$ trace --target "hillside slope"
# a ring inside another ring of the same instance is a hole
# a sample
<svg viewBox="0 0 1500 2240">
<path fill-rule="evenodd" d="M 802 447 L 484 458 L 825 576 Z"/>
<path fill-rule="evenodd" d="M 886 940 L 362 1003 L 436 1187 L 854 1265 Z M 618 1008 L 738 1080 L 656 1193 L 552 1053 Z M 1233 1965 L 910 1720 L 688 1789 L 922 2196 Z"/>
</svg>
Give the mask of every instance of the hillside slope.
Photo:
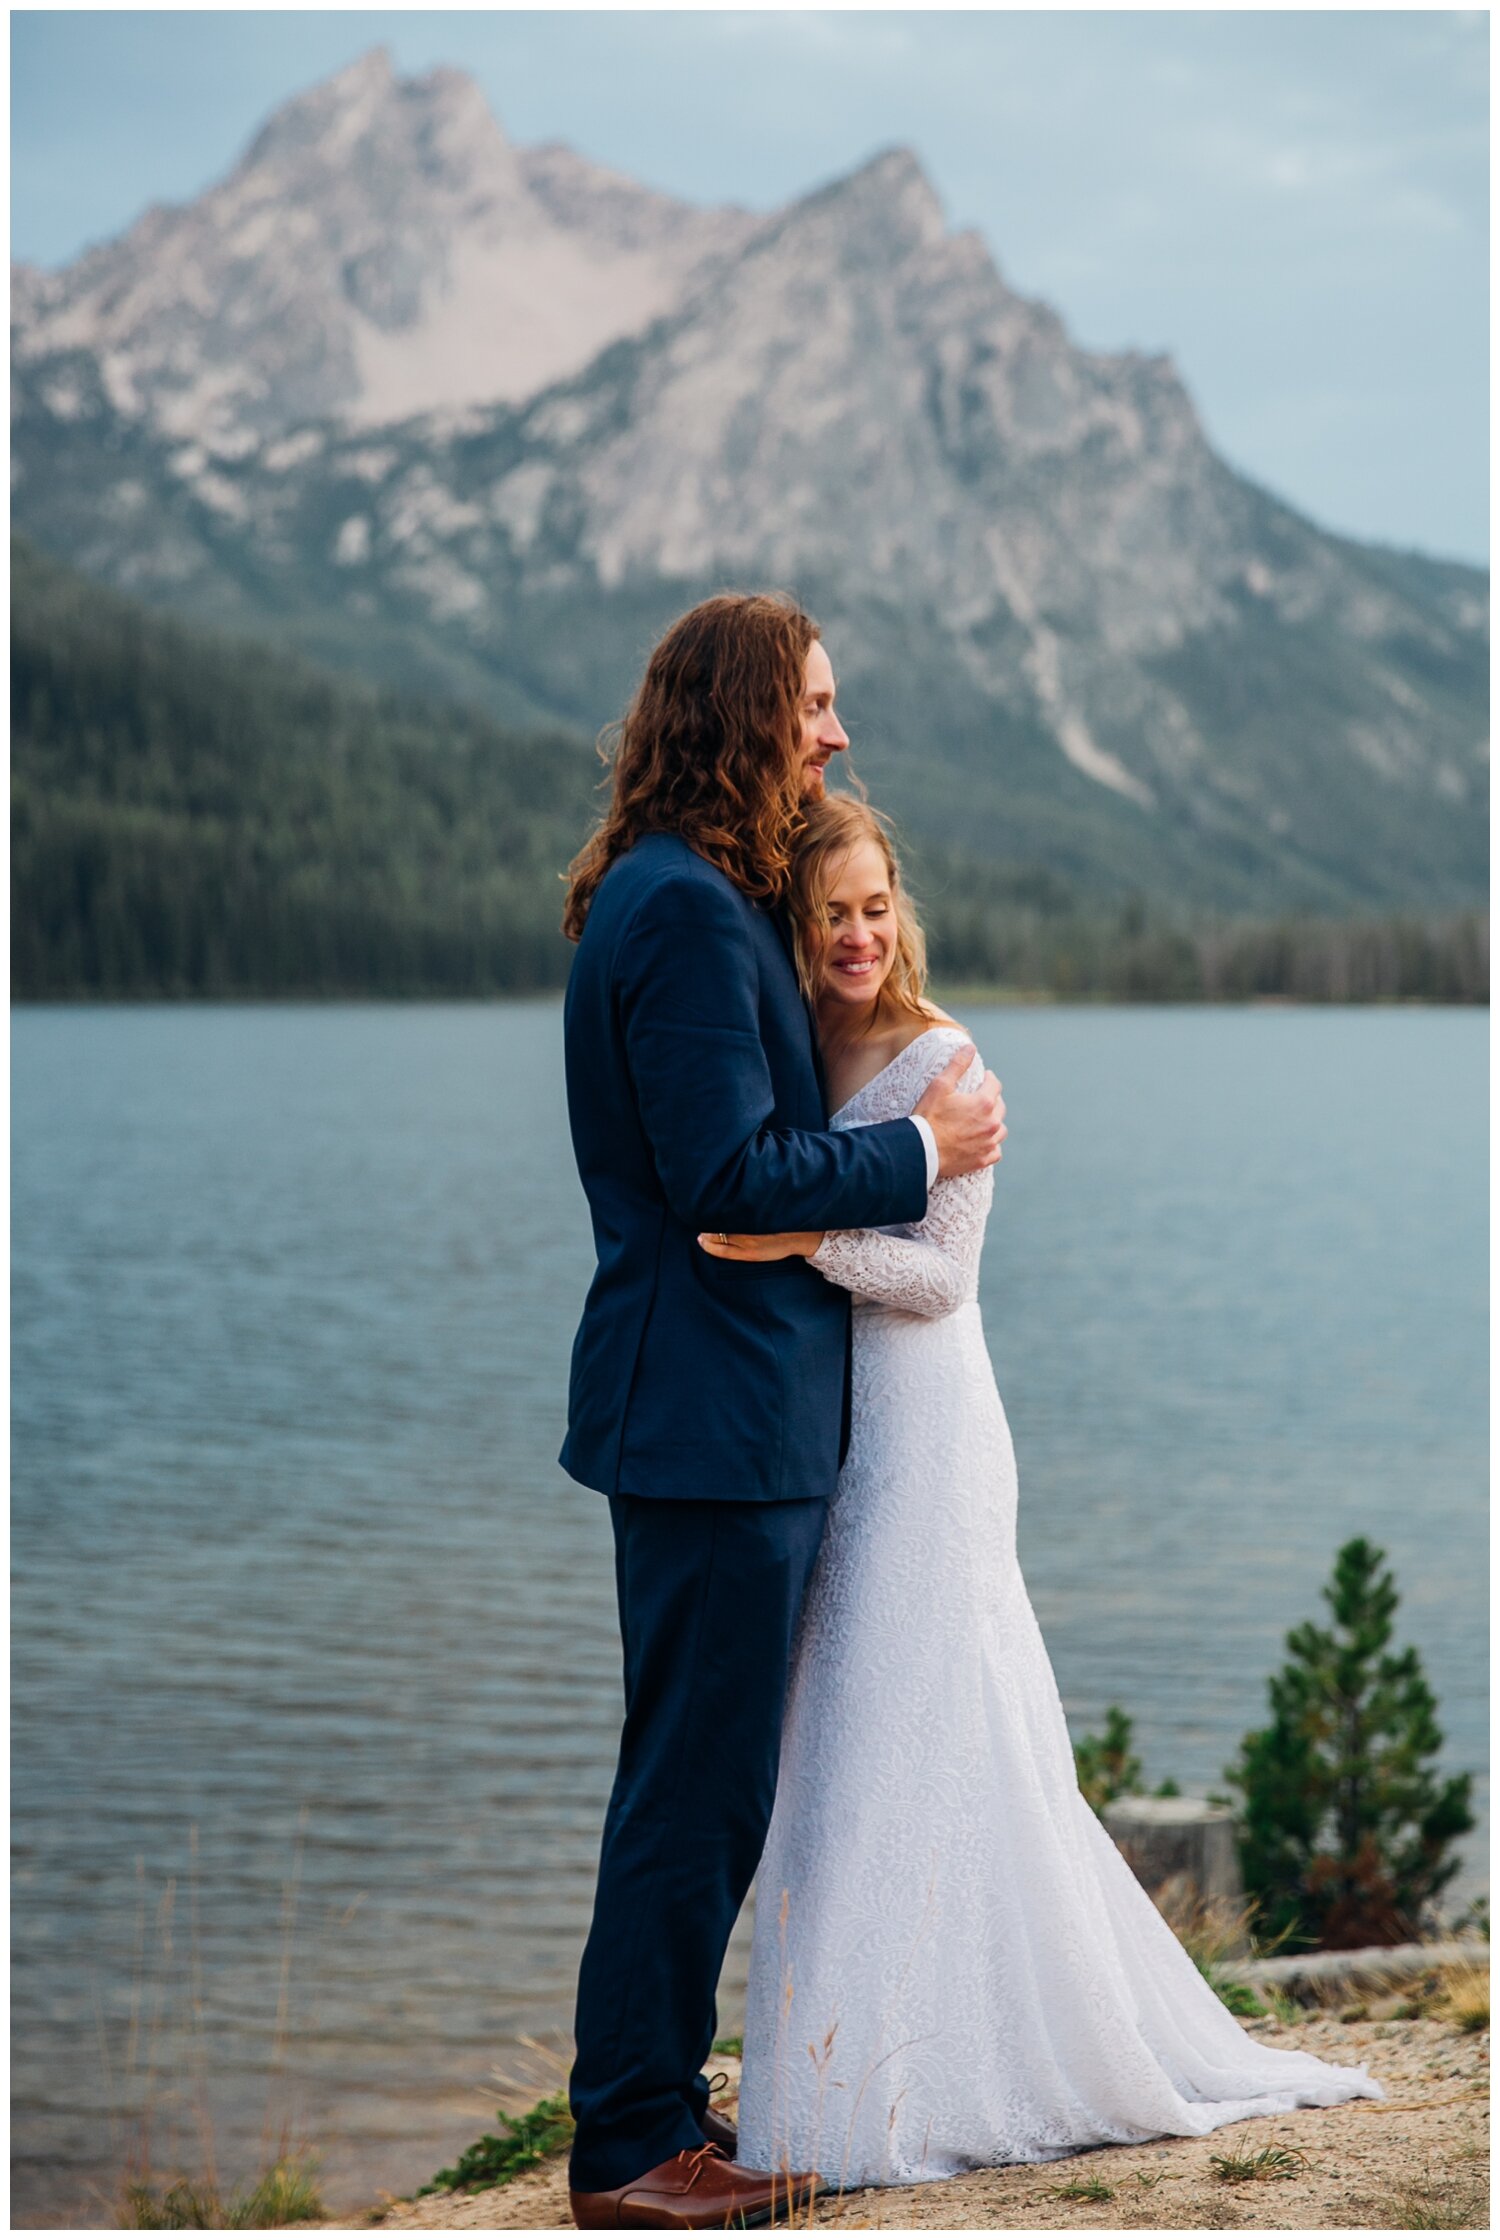
<svg viewBox="0 0 1500 2240">
<path fill-rule="evenodd" d="M 598 757 L 575 733 L 517 733 L 468 708 L 420 702 L 325 674 L 272 648 L 169 621 L 12 541 L 12 952 L 14 997 L 493 995 L 562 985 L 572 953 L 557 931 L 564 869 L 600 807 Z M 918 842 L 905 851 L 940 979 L 1131 999 L 1297 996 L 1313 999 L 1485 1001 L 1488 942 L 1482 917 L 1218 925 L 1133 897 L 1106 911 L 1052 871 Z"/>
<path fill-rule="evenodd" d="M 480 994 L 559 985 L 571 953 L 557 929 L 565 866 L 596 808 L 597 758 L 576 736 L 513 734 L 471 710 L 417 706 L 268 652 L 166 621 L 63 570 L 17 540 L 12 545 L 12 973 L 16 997 L 99 995 Z"/>
</svg>

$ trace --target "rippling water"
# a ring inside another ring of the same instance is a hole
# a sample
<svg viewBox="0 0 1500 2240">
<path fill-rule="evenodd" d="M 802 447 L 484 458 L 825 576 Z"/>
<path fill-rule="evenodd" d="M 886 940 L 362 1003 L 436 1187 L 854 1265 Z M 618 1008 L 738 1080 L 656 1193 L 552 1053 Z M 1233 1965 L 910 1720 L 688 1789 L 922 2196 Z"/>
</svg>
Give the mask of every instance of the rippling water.
<svg viewBox="0 0 1500 2240">
<path fill-rule="evenodd" d="M 419 2184 L 481 2129 L 497 2098 L 491 2072 L 547 2083 L 524 2037 L 563 2042 L 619 1713 L 606 1505 L 557 1471 L 568 1347 L 592 1258 L 567 1143 L 555 1004 L 494 1006 L 26 1009 L 13 1018 L 14 2130 L 16 2221 L 100 2221 L 139 2106 L 153 2105 L 155 2160 L 203 2161 L 192 2102 L 207 2107 L 223 2172 L 254 2166 L 268 2110 L 321 2143 L 334 2207 Z M 1148 1779 L 1214 1786 L 1343 1539 L 1365 1531 L 1390 1552 L 1402 1590 L 1401 1637 L 1417 1642 L 1439 1695 L 1450 1766 L 1483 1766 L 1486 1689 L 1485 1016 L 1450 1011 L 1000 1011 L 967 1018 L 1005 1082 L 1011 1128 L 987 1246 L 981 1302 L 1022 1470 L 1020 1555 L 1076 1733 L 1117 1699 L 1133 1714 Z M 742 1982 L 742 1938 L 725 1981 L 726 2027 Z M 1469 1842 L 1465 1891 L 1480 1886 L 1483 1828 Z"/>
</svg>

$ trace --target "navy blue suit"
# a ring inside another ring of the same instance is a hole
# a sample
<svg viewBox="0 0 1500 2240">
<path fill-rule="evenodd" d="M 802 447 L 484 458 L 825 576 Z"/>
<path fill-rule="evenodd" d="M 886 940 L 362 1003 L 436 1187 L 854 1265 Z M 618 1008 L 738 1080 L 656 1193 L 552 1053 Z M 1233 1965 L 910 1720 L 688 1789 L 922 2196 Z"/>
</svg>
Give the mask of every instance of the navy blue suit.
<svg viewBox="0 0 1500 2240">
<path fill-rule="evenodd" d="M 579 1977 L 571 2184 L 588 2192 L 621 2187 L 684 2147 L 698 2146 L 721 1959 L 761 1853 L 772 1806 L 791 1644 L 847 1437 L 849 1298 L 799 1259 L 753 1265 L 718 1262 L 696 1245 L 697 1233 L 872 1227 L 921 1218 L 926 1206 L 926 1150 L 909 1120 L 830 1133 L 811 1020 L 797 984 L 786 927 L 673 835 L 649 835 L 610 867 L 595 896 L 573 966 L 564 1012 L 570 1129 L 592 1219 L 598 1263 L 574 1346 L 564 1468 L 611 1499 L 627 1705 L 619 1765 L 605 1823 L 594 1918 Z"/>
</svg>

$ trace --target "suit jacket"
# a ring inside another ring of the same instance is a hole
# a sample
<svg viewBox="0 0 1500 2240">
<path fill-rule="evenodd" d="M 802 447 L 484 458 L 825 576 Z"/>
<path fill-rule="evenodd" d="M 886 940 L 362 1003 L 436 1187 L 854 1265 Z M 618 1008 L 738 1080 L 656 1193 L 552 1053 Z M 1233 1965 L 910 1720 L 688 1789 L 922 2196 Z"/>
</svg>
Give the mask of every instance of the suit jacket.
<svg viewBox="0 0 1500 2240">
<path fill-rule="evenodd" d="M 572 1477 L 601 1492 L 671 1499 L 775 1500 L 830 1496 L 846 1446 L 850 1298 L 798 1258 L 763 1264 L 721 1263 L 696 1244 L 699 1231 L 761 1232 L 883 1226 L 922 1218 L 927 1196 L 924 1141 L 908 1120 L 830 1133 L 811 1020 L 797 981 L 785 926 L 674 835 L 648 835 L 614 863 L 597 889 L 572 968 L 563 1014 L 571 1140 L 592 1217 L 597 1263 L 572 1352 L 568 1434 L 559 1460 Z"/>
</svg>

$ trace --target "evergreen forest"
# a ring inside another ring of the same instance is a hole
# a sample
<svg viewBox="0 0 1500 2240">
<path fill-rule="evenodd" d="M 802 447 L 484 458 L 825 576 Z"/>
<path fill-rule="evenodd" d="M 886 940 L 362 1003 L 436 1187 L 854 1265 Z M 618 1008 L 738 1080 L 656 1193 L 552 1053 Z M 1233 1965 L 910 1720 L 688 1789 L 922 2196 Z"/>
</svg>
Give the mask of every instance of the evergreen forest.
<svg viewBox="0 0 1500 2240">
<path fill-rule="evenodd" d="M 592 741 L 561 730 L 520 731 L 462 704 L 425 701 L 321 671 L 287 652 L 169 619 L 65 569 L 17 537 L 12 544 L 12 988 L 16 1000 L 328 997 L 487 997 L 561 988 L 571 953 L 558 928 L 564 871 L 602 805 L 600 760 Z M 1481 911 L 1423 917 L 1213 919 L 1147 893 L 1107 902 L 1034 865 L 984 863 L 931 847 L 910 860 L 938 986 L 1113 1001 L 1488 1001 L 1488 925 Z"/>
</svg>

